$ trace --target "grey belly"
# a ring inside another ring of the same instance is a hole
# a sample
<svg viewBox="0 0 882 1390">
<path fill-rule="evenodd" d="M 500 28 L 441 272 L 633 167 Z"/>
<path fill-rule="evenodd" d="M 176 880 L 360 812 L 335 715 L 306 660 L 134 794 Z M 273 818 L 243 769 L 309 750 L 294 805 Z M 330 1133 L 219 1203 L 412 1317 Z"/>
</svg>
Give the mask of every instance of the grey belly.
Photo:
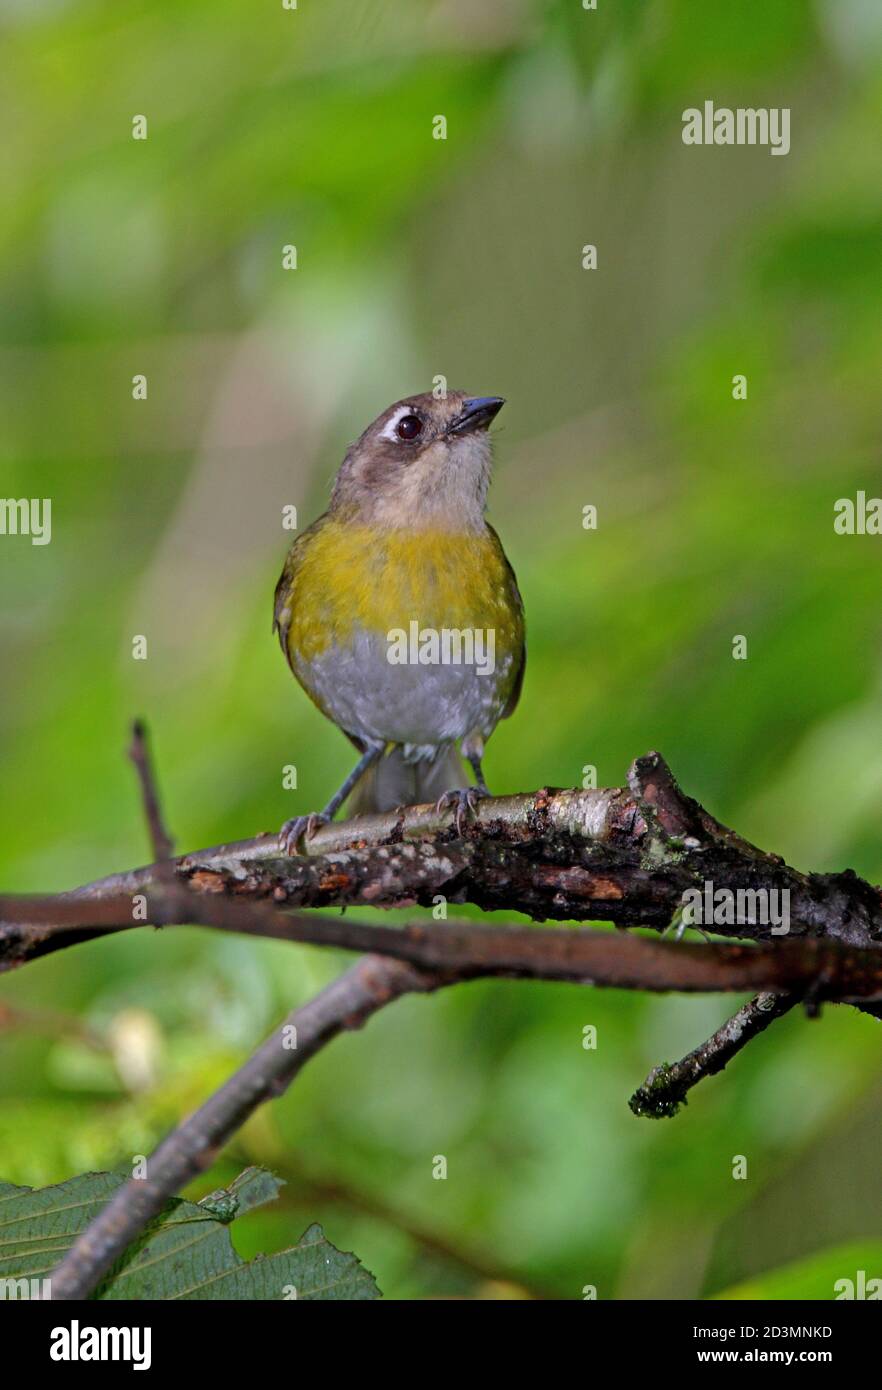
<svg viewBox="0 0 882 1390">
<path fill-rule="evenodd" d="M 391 664 L 387 659 L 388 644 L 385 637 L 358 630 L 348 647 L 332 647 L 308 663 L 294 658 L 299 679 L 342 729 L 361 738 L 405 745 L 406 754 L 415 758 L 430 756 L 440 745 L 458 740 L 476 732 L 488 737 L 501 716 L 511 659 L 497 656 L 495 671 L 480 675 L 473 665 L 427 665 Z"/>
</svg>

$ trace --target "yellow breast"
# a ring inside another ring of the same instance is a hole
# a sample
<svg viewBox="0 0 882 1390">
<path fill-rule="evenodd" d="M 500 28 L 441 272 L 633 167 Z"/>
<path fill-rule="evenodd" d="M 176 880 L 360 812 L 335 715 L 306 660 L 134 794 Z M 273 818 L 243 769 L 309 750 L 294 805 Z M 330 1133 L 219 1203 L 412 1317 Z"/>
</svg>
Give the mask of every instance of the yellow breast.
<svg viewBox="0 0 882 1390">
<path fill-rule="evenodd" d="M 386 634 L 393 629 L 406 629 L 413 619 L 426 628 L 494 628 L 497 652 L 516 652 L 523 642 L 523 618 L 517 589 L 496 534 L 488 528 L 478 534 L 432 531 L 376 530 L 326 516 L 297 541 L 289 556 L 280 597 L 280 622 L 287 627 L 288 654 L 307 661 L 334 645 L 347 645 L 355 627 Z"/>
</svg>

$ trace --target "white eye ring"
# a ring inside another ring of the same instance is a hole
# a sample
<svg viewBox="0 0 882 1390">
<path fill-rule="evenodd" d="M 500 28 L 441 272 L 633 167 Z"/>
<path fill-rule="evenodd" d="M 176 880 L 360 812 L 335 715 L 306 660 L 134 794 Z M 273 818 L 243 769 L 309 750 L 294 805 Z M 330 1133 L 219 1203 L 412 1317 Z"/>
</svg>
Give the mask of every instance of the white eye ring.
<svg viewBox="0 0 882 1390">
<path fill-rule="evenodd" d="M 397 427 L 401 420 L 407 416 L 415 414 L 414 408 L 406 405 L 399 408 L 390 419 L 387 423 L 385 427 L 381 432 L 380 437 L 395 443 L 402 443 L 402 439 L 397 433 Z"/>
</svg>

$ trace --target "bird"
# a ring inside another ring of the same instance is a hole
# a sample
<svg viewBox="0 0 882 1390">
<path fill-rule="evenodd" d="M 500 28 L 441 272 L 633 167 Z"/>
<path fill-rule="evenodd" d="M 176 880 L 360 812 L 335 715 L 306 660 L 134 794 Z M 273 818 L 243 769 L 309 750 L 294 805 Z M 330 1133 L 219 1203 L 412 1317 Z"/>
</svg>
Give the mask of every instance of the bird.
<svg viewBox="0 0 882 1390">
<path fill-rule="evenodd" d="M 280 850 L 292 855 L 352 797 L 347 811 L 356 815 L 434 801 L 440 813 L 453 808 L 458 833 L 488 790 L 481 765 L 485 744 L 499 721 L 514 712 L 522 686 L 526 656 L 524 608 L 513 569 L 485 513 L 492 461 L 489 427 L 504 404 L 503 398 L 449 390 L 412 395 L 387 407 L 348 449 L 336 477 L 328 509 L 293 542 L 275 591 L 273 627 L 294 676 L 319 710 L 345 733 L 360 755 L 356 766 L 321 811 L 287 819 L 280 831 Z M 472 768 L 476 785 L 470 787 L 460 753 Z"/>
</svg>

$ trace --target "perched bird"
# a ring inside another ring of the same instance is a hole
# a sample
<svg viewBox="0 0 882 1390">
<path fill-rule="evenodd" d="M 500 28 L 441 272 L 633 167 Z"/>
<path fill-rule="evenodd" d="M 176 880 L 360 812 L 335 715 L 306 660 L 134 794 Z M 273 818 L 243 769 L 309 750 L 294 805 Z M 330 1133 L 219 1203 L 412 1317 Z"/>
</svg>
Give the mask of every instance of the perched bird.
<svg viewBox="0 0 882 1390">
<path fill-rule="evenodd" d="M 294 675 L 319 709 L 347 735 L 361 755 L 356 767 L 321 812 L 287 821 L 279 834 L 283 850 L 294 854 L 303 836 L 331 818 L 355 788 L 352 812 L 389 810 L 416 802 L 436 801 L 440 809 L 455 806 L 458 829 L 478 797 L 489 795 L 480 766 L 485 743 L 500 719 L 512 713 L 519 696 L 525 661 L 523 608 L 515 577 L 498 537 L 484 516 L 491 465 L 490 426 L 504 400 L 449 391 L 442 399 L 429 392 L 402 400 L 386 409 L 350 447 L 339 470 L 328 510 L 293 543 L 275 592 L 274 627 Z M 477 786 L 468 788 L 456 743 L 473 769 Z"/>
</svg>

